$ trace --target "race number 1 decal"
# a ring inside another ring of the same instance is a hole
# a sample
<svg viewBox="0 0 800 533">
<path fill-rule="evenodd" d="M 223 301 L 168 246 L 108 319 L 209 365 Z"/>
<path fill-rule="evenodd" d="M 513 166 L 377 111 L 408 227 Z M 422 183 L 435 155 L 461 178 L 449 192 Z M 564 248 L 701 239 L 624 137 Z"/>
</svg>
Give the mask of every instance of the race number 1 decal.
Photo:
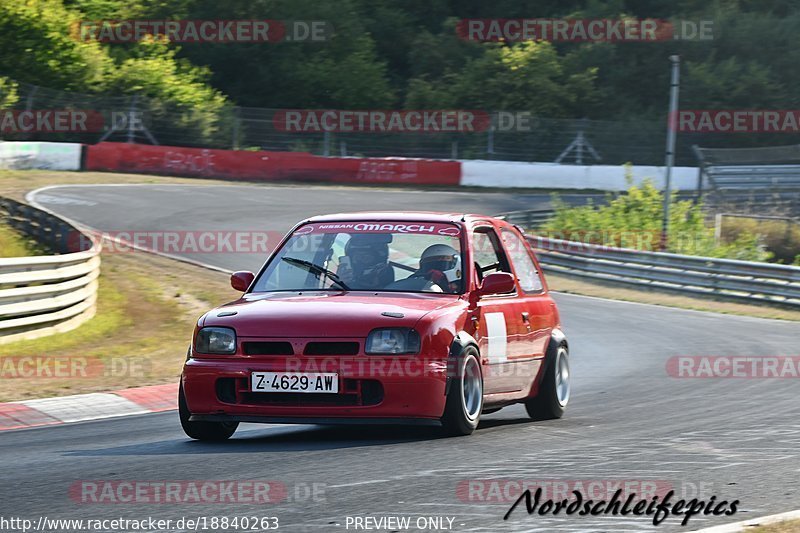
<svg viewBox="0 0 800 533">
<path fill-rule="evenodd" d="M 507 361 L 507 331 L 504 313 L 501 312 L 497 313 L 487 313 L 484 318 L 487 330 L 488 352 L 489 363 L 503 363 Z"/>
</svg>

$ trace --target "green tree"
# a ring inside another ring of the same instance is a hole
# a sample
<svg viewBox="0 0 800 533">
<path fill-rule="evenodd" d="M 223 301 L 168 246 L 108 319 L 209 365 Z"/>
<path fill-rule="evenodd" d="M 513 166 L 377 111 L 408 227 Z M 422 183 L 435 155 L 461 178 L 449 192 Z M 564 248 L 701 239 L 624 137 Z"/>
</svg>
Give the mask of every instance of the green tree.
<svg viewBox="0 0 800 533">
<path fill-rule="evenodd" d="M 484 54 L 467 62 L 458 74 L 451 73 L 439 82 L 447 82 L 445 88 L 434 84 L 426 78 L 411 79 L 407 100 L 411 102 L 426 102 L 438 95 L 449 104 L 455 104 L 467 108 L 509 110 L 526 110 L 538 115 L 552 117 L 572 116 L 580 105 L 592 97 L 594 78 L 598 69 L 592 68 L 580 71 L 570 71 L 565 68 L 563 59 L 552 44 L 544 42 L 524 42 L 510 46 L 503 44 L 484 45 Z M 453 93 L 449 98 L 446 93 Z"/>
<path fill-rule="evenodd" d="M 5 109 L 13 107 L 19 101 L 18 89 L 18 85 L 16 82 L 5 77 L 0 77 L 0 109 Z"/>
</svg>

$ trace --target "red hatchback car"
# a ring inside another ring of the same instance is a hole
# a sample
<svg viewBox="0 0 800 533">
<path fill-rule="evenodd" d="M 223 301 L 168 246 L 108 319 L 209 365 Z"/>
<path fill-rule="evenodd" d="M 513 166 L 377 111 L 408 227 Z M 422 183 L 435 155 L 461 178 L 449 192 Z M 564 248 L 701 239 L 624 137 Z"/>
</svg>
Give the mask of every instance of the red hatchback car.
<svg viewBox="0 0 800 533">
<path fill-rule="evenodd" d="M 342 214 L 315 217 L 299 223 L 273 252 L 258 274 L 238 271 L 231 276 L 232 287 L 244 292 L 241 298 L 208 312 L 198 320 L 181 378 L 179 404 L 181 425 L 189 437 L 202 440 L 229 439 L 241 422 L 332 424 L 342 423 L 361 424 L 382 423 L 440 425 L 451 435 L 466 435 L 477 427 L 481 414 L 522 402 L 533 419 L 561 418 L 570 397 L 568 346 L 559 317 L 536 258 L 520 229 L 502 220 L 480 215 L 387 212 Z"/>
</svg>

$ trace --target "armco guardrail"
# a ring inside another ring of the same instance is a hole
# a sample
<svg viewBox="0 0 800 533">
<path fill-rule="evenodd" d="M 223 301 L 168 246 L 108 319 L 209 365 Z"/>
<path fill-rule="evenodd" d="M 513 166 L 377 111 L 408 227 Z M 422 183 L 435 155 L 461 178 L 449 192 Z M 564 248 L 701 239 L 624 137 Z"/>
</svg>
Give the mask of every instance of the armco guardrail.
<svg viewBox="0 0 800 533">
<path fill-rule="evenodd" d="M 0 220 L 30 236 L 59 253 L 52 255 L 11 258 L 0 258 L 0 344 L 39 337 L 73 329 L 94 316 L 100 266 L 99 248 L 92 239 L 60 218 L 25 204 L 6 198 L 0 198 Z"/>
<path fill-rule="evenodd" d="M 776 304 L 800 308 L 800 267 L 724 259 L 688 256 L 668 253 L 640 251 L 533 236 L 528 236 L 529 242 L 536 248 L 541 262 L 548 271 L 656 289 L 668 290 L 697 295 L 707 295 L 723 299 Z"/>
<path fill-rule="evenodd" d="M 516 224 L 525 228 L 534 228 L 538 227 L 551 219 L 555 214 L 554 210 L 524 210 L 505 213 L 498 216 L 501 218 L 512 224 Z"/>
<path fill-rule="evenodd" d="M 647 288 L 740 301 L 766 303 L 800 308 L 800 267 L 725 259 L 690 256 L 668 253 L 633 250 L 550 238 L 528 234 L 528 240 L 535 249 L 542 265 L 549 272 Z M 499 216 L 510 222 L 529 228 L 535 228 L 548 220 L 554 213 L 549 210 L 532 210 L 506 213 Z"/>
</svg>

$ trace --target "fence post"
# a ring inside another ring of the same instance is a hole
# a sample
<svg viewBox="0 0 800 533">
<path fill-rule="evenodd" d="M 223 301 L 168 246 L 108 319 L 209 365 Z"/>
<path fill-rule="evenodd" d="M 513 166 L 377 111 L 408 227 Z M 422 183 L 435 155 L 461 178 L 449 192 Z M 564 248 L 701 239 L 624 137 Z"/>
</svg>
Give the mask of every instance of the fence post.
<svg viewBox="0 0 800 533">
<path fill-rule="evenodd" d="M 486 151 L 487 155 L 487 159 L 493 159 L 494 151 L 494 120 L 495 116 L 493 113 L 490 123 L 489 128 L 487 132 L 487 149 Z"/>
<path fill-rule="evenodd" d="M 135 143 L 135 135 L 133 127 L 133 121 L 129 118 L 135 116 L 136 110 L 137 95 L 132 95 L 129 113 L 127 140 L 127 143 Z"/>
<path fill-rule="evenodd" d="M 35 95 L 38 90 L 39 86 L 33 86 L 33 87 L 26 100 L 26 106 L 25 111 L 30 112 L 32 109 L 34 98 Z"/>
<path fill-rule="evenodd" d="M 38 90 L 39 86 L 33 86 L 33 87 L 26 100 L 26 104 L 25 111 L 28 112 L 32 111 L 34 99 L 34 97 Z M 24 136 L 26 140 L 39 140 L 37 135 L 35 132 L 31 135 Z"/>
<path fill-rule="evenodd" d="M 239 150 L 240 148 L 239 144 L 240 122 L 240 109 L 238 106 L 234 108 L 233 115 L 232 148 L 234 150 Z"/>
<path fill-rule="evenodd" d="M 330 136 L 330 132 L 326 130 L 323 135 L 323 156 L 328 157 L 330 154 L 330 143 L 331 139 Z"/>
<path fill-rule="evenodd" d="M 705 168 L 705 162 L 699 147 L 697 144 L 692 145 L 692 150 L 694 153 L 698 160 L 698 175 L 696 197 L 696 202 L 702 199 L 703 193 L 703 183 Z"/>
</svg>

